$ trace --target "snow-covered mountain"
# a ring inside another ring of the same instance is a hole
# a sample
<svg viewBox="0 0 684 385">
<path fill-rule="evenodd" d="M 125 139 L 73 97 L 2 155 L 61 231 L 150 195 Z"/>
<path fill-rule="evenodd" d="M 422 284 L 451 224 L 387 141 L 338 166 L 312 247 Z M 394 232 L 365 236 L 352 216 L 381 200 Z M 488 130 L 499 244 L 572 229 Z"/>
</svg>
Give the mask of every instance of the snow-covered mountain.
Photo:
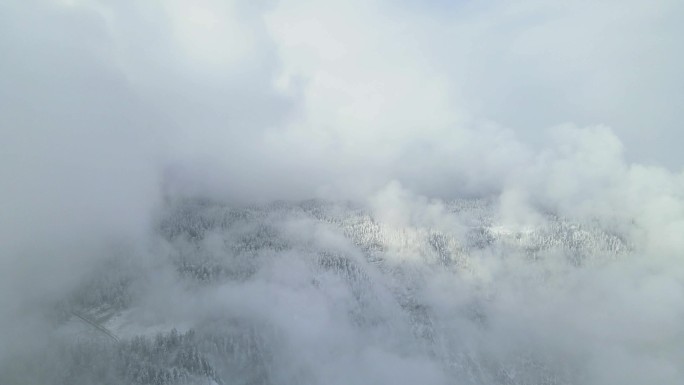
<svg viewBox="0 0 684 385">
<path fill-rule="evenodd" d="M 593 223 L 576 223 L 549 214 L 535 226 L 513 226 L 502 224 L 494 201 L 479 199 L 441 203 L 438 219 L 400 223 L 385 222 L 363 205 L 311 200 L 297 203 L 277 202 L 265 206 L 233 207 L 204 200 L 186 200 L 170 203 L 158 217 L 157 236 L 144 253 L 123 250 L 103 261 L 85 282 L 51 310 L 53 350 L 45 352 L 44 363 L 37 370 L 18 356 L 13 372 L 20 378 L 35 378 L 55 384 L 357 384 L 367 383 L 554 384 L 581 384 L 585 359 L 565 350 L 566 342 L 548 340 L 549 326 L 536 327 L 534 317 L 553 317 L 555 313 L 546 309 L 575 285 L 583 271 L 610 264 L 630 254 L 630 245 L 618 234 Z"/>
</svg>

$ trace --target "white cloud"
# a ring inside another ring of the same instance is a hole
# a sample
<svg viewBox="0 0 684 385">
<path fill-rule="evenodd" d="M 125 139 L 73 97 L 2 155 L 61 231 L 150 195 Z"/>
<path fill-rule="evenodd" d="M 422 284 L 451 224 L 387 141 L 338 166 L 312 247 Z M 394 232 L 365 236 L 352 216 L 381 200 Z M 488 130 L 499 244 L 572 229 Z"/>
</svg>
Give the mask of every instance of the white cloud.
<svg viewBox="0 0 684 385">
<path fill-rule="evenodd" d="M 160 2 L 77 0 L 73 1 L 6 1 L 0 7 L 0 195 L 1 291 L 2 303 L 4 309 L 23 309 L 68 290 L 86 274 L 94 257 L 107 254 L 112 241 L 140 241 L 148 235 L 151 212 L 166 194 L 207 195 L 235 203 L 317 197 L 359 200 L 369 204 L 380 219 L 399 228 L 426 227 L 459 231 L 460 224 L 445 212 L 443 199 L 478 196 L 498 197 L 498 219 L 507 226 L 543 225 L 545 210 L 581 221 L 595 220 L 629 238 L 635 249 L 635 260 L 568 277 L 565 282 L 545 296 L 532 285 L 519 286 L 521 263 L 482 258 L 478 267 L 486 282 L 511 293 L 497 304 L 502 315 L 495 337 L 513 329 L 522 338 L 546 338 L 564 325 L 570 338 L 551 337 L 552 348 L 590 355 L 605 365 L 591 373 L 593 383 L 638 382 L 656 375 L 662 384 L 682 376 L 671 360 L 681 355 L 674 345 L 658 346 L 654 341 L 682 339 L 675 321 L 681 314 L 681 256 L 684 251 L 684 182 L 680 147 L 683 97 L 682 3 L 675 0 L 470 2 L 425 5 L 414 2 L 359 1 L 172 1 Z M 360 355 L 406 368 L 400 379 L 431 372 L 432 364 L 369 349 Z M 325 311 L 310 310 L 314 327 L 350 326 L 328 318 L 325 299 L 316 297 Z M 358 364 L 354 344 L 345 344 L 340 334 L 329 338 L 343 347 L 348 361 Z M 374 367 L 361 367 L 358 379 L 387 378 Z M 311 297 L 296 291 L 281 294 L 304 308 Z M 538 335 L 525 324 L 527 316 L 540 316 Z M 305 336 L 302 324 L 284 322 L 294 336 Z M 285 309 L 257 308 L 278 320 Z M 17 326 L 12 316 L 2 316 L 0 326 Z M 435 294 L 434 301 L 450 312 L 449 302 Z M 326 374 L 334 378 L 341 366 L 329 365 Z M 301 340 L 302 346 L 322 349 L 315 341 Z M 614 322 L 627 319 L 635 324 L 616 328 Z M 519 320 L 509 306 L 526 309 Z M 605 347 L 591 341 L 604 337 Z"/>
</svg>

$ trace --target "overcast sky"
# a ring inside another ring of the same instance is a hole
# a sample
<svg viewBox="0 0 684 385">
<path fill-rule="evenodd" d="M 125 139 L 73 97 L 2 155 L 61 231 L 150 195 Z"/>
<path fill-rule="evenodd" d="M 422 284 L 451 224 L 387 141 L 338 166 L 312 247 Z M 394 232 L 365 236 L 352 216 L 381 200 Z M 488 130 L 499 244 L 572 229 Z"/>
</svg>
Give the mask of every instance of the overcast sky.
<svg viewBox="0 0 684 385">
<path fill-rule="evenodd" d="M 307 195 L 334 180 L 353 178 L 357 184 L 399 177 L 412 180 L 417 172 L 405 170 L 418 158 L 425 169 L 459 158 L 479 140 L 481 152 L 518 151 L 512 147 L 544 148 L 547 131 L 567 122 L 578 126 L 607 125 L 623 143 L 627 160 L 681 170 L 682 156 L 677 146 L 684 140 L 679 124 L 684 103 L 684 54 L 678 45 L 684 4 L 675 0 L 469 2 L 419 1 L 169 1 L 159 2 L 72 0 L 47 1 L 4 1 L 1 14 L 2 128 L 5 141 L 3 171 L 28 176 L 41 172 L 99 178 L 114 172 L 126 178 L 145 179 L 170 164 L 207 169 L 210 162 L 221 175 L 253 190 L 283 184 L 293 195 Z M 504 134 L 507 149 L 496 148 L 494 142 Z M 445 158 L 424 160 L 443 150 Z M 88 158 L 89 167 L 73 165 Z M 449 175 L 466 180 L 461 171 Z M 204 175 L 204 181 L 219 177 Z"/>
</svg>

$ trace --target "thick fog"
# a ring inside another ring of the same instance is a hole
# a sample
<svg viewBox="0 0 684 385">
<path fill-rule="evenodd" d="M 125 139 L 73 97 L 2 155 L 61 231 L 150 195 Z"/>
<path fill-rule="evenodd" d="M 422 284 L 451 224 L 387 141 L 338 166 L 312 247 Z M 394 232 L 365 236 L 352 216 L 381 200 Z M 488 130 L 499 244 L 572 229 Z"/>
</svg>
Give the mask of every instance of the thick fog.
<svg viewBox="0 0 684 385">
<path fill-rule="evenodd" d="M 0 384 L 238 383 L 269 384 L 684 384 L 684 168 L 682 114 L 684 102 L 683 3 L 675 0 L 524 1 L 264 1 L 4 0 L 0 7 Z"/>
</svg>

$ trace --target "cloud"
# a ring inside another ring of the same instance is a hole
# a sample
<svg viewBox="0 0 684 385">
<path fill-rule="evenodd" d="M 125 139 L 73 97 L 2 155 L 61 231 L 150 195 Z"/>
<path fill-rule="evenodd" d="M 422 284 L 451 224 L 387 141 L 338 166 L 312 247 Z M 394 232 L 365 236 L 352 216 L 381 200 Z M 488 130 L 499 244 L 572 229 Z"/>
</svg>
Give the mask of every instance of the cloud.
<svg viewBox="0 0 684 385">
<path fill-rule="evenodd" d="M 682 4 L 674 0 L 577 2 L 467 2 L 307 1 L 171 1 L 159 2 L 79 0 L 9 1 L 0 4 L 0 143 L 0 306 L 4 308 L 0 329 L 12 347 L 0 349 L 0 360 L 23 342 L 15 336 L 46 328 L 39 306 L 61 298 L 85 280 L 101 261 L 123 252 L 157 261 L 163 253 L 151 228 L 159 208 L 179 197 L 202 196 L 236 205 L 313 198 L 358 201 L 384 224 L 415 239 L 430 231 L 450 232 L 461 240 L 467 237 L 467 224 L 448 210 L 449 199 L 478 197 L 494 203 L 493 219 L 506 231 L 548 226 L 550 213 L 582 224 L 595 223 L 622 238 L 634 251 L 628 260 L 576 272 L 552 258 L 530 267 L 516 254 L 509 259 L 497 259 L 497 250 L 482 251 L 472 263 L 473 276 L 455 283 L 436 273 L 424 299 L 447 319 L 466 303 L 480 302 L 479 284 L 504 295 L 491 303 L 492 333 L 474 332 L 473 340 L 507 358 L 520 352 L 514 346 L 529 338 L 531 345 L 580 362 L 593 383 L 642 382 L 660 375 L 660 383 L 674 382 L 682 375 L 672 363 L 682 352 L 664 341 L 682 339 L 675 321 L 681 314 L 683 273 L 678 267 L 684 247 L 684 174 L 681 168 L 682 54 L 679 45 Z M 412 380 L 414 375 L 442 383 L 430 360 L 364 345 L 351 325 L 332 317 L 340 310 L 318 294 L 291 288 L 279 294 L 285 303 L 298 305 L 323 337 L 328 327 L 342 330 L 327 341 L 341 349 L 348 366 L 326 362 L 321 375 L 336 379 L 346 367 L 359 367 L 356 379 Z M 287 321 L 287 308 L 271 308 L 270 293 L 310 279 L 301 260 L 292 266 L 277 266 L 241 289 L 252 303 L 234 295 L 206 303 L 248 306 L 266 320 L 279 323 L 299 348 L 312 350 L 310 360 L 328 352 L 320 341 L 306 339 L 306 325 Z M 169 275 L 150 282 L 148 300 L 177 317 L 161 287 L 191 297 Z M 290 222 L 290 236 L 317 234 L 330 249 L 356 250 L 328 232 Z M 520 282 L 552 271 L 558 284 L 542 293 L 536 281 Z M 366 363 L 375 360 L 406 370 L 388 374 Z M 460 299 L 451 301 L 438 290 L 459 291 Z M 417 248 L 388 249 L 415 256 Z M 587 355 L 601 364 L 593 365 L 582 360 Z M 351 293 L 331 290 L 345 300 Z M 221 242 L 207 249 L 218 254 Z"/>
<path fill-rule="evenodd" d="M 53 282 L 60 282 L 68 269 L 64 265 L 83 260 L 103 241 L 120 237 L 137 237 L 148 229 L 149 209 L 158 199 L 158 165 L 160 149 L 154 141 L 156 128 L 149 127 L 150 117 L 115 65 L 116 59 L 111 40 L 99 15 L 82 8 L 65 9 L 54 4 L 9 2 L 3 6 L 0 44 L 6 54 L 0 69 L 4 74 L 1 95 L 0 127 L 3 145 L 0 164 L 3 215 L 0 224 L 3 263 L 12 267 L 2 271 L 3 291 L 9 292 L 32 285 L 51 291 Z M 54 271 L 64 271 L 47 280 Z"/>
<path fill-rule="evenodd" d="M 421 39 L 424 52 L 435 65 L 434 70 L 448 73 L 453 92 L 457 94 L 464 108 L 479 117 L 493 120 L 515 129 L 526 142 L 537 142 L 538 132 L 547 127 L 569 122 L 581 125 L 604 124 L 613 127 L 618 135 L 627 145 L 628 160 L 665 165 L 677 171 L 682 168 L 675 149 L 666 145 L 665 141 L 679 142 L 681 116 L 676 108 L 682 96 L 677 89 L 684 79 L 675 70 L 683 58 L 674 44 L 680 24 L 681 4 L 675 1 L 644 2 L 637 0 L 592 2 L 527 1 L 512 3 L 493 1 L 482 3 L 460 2 L 447 6 L 420 7 L 411 2 L 399 14 L 403 20 L 413 20 L 416 39 Z"/>
<path fill-rule="evenodd" d="M 79 54 L 52 69 L 62 77 L 83 68 L 77 73 L 105 83 L 83 91 L 74 90 L 75 100 L 92 93 L 91 103 L 104 96 L 129 100 L 115 115 L 153 145 L 173 182 L 166 187 L 188 192 L 210 191 L 239 200 L 307 197 L 324 194 L 360 198 L 396 179 L 417 192 L 433 196 L 475 195 L 501 190 L 502 181 L 533 154 L 545 150 L 544 130 L 569 122 L 578 126 L 608 125 L 624 145 L 626 163 L 638 159 L 678 167 L 671 148 L 656 149 L 655 134 L 646 134 L 643 127 L 653 127 L 670 140 L 658 141 L 662 146 L 678 142 L 676 124 L 668 120 L 677 113 L 654 113 L 663 109 L 677 110 L 677 93 L 660 80 L 665 76 L 677 85 L 680 72 L 647 65 L 651 62 L 670 63 L 679 60 L 672 41 L 676 3 L 663 1 L 653 4 L 604 2 L 598 5 L 524 2 L 512 5 L 495 2 L 479 5 L 417 7 L 414 3 L 334 2 L 323 5 L 305 1 L 244 3 L 209 1 L 190 3 L 177 1 L 146 5 L 128 1 L 112 4 L 95 1 L 33 3 L 32 7 L 54 14 L 41 28 L 58 28 L 70 18 L 83 18 L 58 33 L 81 28 L 51 46 L 70 44 Z M 8 32 L 6 44 L 16 43 L 36 33 L 18 29 Z M 50 50 L 29 49 L 34 64 L 47 61 Z M 53 84 L 41 105 L 59 105 Z M 654 95 L 631 91 L 647 85 L 658 90 Z M 13 6 L 27 17 L 39 17 L 24 6 Z M 139 142 L 135 136 L 122 137 L 127 142 Z"/>
</svg>

